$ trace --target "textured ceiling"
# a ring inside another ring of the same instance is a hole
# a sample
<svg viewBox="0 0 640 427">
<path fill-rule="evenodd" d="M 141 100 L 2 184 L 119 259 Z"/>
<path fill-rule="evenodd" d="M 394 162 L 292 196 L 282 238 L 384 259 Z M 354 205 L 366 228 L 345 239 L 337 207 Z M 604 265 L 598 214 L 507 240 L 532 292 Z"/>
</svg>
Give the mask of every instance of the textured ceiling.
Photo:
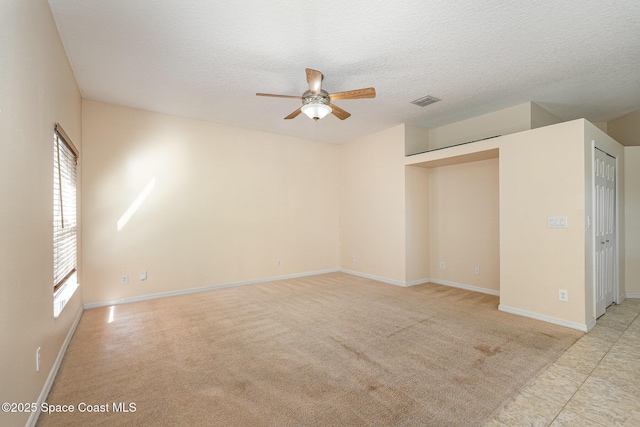
<svg viewBox="0 0 640 427">
<path fill-rule="evenodd" d="M 294 0 L 267 1 L 247 0 L 48 0 L 84 98 L 263 131 L 328 142 L 344 142 L 402 123 L 431 128 L 532 100 L 564 120 L 586 117 L 590 121 L 607 121 L 640 107 L 640 0 L 558 0 L 524 1 L 366 0 L 309 2 Z M 324 74 L 323 88 L 329 93 L 374 86 L 377 98 L 335 102 L 353 115 L 343 122 L 332 116 L 316 122 L 302 115 L 291 121 L 282 119 L 301 105 L 296 99 L 256 97 L 255 92 L 300 95 L 307 89 L 304 68 L 315 68 Z M 409 102 L 428 94 L 443 100 L 422 109 Z"/>
</svg>

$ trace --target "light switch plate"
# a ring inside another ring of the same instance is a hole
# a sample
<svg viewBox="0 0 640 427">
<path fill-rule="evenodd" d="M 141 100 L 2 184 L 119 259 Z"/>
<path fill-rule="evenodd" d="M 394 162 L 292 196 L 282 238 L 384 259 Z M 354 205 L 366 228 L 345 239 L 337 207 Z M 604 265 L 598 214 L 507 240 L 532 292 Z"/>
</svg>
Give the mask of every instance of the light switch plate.
<svg viewBox="0 0 640 427">
<path fill-rule="evenodd" d="M 567 228 L 568 226 L 568 220 L 566 216 L 551 216 L 549 217 L 548 218 L 548 228 Z"/>
</svg>

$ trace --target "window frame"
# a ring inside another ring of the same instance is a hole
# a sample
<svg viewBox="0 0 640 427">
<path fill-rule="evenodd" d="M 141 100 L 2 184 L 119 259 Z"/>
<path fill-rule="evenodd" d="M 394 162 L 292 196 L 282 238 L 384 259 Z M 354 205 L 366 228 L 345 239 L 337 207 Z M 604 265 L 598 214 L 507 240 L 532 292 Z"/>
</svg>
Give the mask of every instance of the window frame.
<svg viewBox="0 0 640 427">
<path fill-rule="evenodd" d="M 78 174 L 77 167 L 80 153 L 60 125 L 56 123 L 53 136 L 53 202 L 52 206 L 53 220 L 53 274 L 52 281 L 54 302 L 53 300 L 54 317 L 58 317 L 65 305 L 78 287 L 78 217 L 77 212 Z M 73 230 L 69 232 L 65 230 L 65 219 L 72 223 Z M 65 213 L 65 209 L 72 209 L 73 213 Z"/>
</svg>

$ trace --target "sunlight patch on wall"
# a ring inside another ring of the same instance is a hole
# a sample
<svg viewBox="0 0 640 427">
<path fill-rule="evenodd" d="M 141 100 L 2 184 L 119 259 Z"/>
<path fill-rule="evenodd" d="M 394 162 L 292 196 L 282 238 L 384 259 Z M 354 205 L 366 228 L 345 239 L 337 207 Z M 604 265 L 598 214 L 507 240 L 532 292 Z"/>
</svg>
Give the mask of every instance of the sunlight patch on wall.
<svg viewBox="0 0 640 427">
<path fill-rule="evenodd" d="M 155 187 L 156 183 L 155 176 L 149 182 L 132 203 L 129 207 L 120 218 L 117 222 L 117 230 L 121 231 L 127 223 L 135 213 L 140 207 Z"/>
</svg>

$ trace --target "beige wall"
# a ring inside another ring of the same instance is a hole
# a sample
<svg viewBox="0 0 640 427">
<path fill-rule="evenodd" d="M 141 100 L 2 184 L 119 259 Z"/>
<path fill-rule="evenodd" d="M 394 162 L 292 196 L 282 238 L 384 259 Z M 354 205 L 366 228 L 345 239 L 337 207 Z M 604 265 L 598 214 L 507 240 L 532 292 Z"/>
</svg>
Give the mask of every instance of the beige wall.
<svg viewBox="0 0 640 427">
<path fill-rule="evenodd" d="M 403 285 L 406 280 L 405 202 L 404 125 L 400 125 L 345 144 L 340 145 L 341 155 L 340 178 L 340 268 L 380 278 Z"/>
<path fill-rule="evenodd" d="M 500 135 L 506 135 L 555 124 L 562 123 L 561 119 L 550 113 L 532 101 L 521 104 L 440 127 L 429 129 L 428 134 L 428 145 L 431 150 Z M 413 151 L 407 154 L 417 153 L 421 151 Z"/>
<path fill-rule="evenodd" d="M 428 138 L 429 144 L 429 149 L 433 149 L 445 147 L 457 144 L 500 135 L 505 135 L 526 130 L 531 129 L 531 103 L 527 102 L 522 104 L 447 125 L 430 129 Z"/>
<path fill-rule="evenodd" d="M 430 253 L 430 270 L 432 279 L 496 291 L 500 290 L 500 270 L 499 227 L 500 222 L 499 203 L 499 162 L 497 158 L 429 169 L 429 183 L 430 205 L 429 215 Z M 445 262 L 445 269 L 440 269 L 439 262 Z M 480 267 L 480 274 L 475 274 L 475 267 Z"/>
<path fill-rule="evenodd" d="M 341 232 L 341 268 L 398 284 L 415 284 L 433 278 L 497 291 L 499 287 L 498 212 L 498 161 L 495 153 L 473 157 L 477 162 L 432 169 L 408 166 L 402 169 L 405 161 L 403 154 L 404 140 L 409 133 L 402 125 L 341 146 L 342 151 L 340 216 Z M 433 256 L 439 257 L 441 252 L 447 252 L 451 262 L 444 275 L 438 268 Z M 481 266 L 481 275 L 474 275 L 474 266 Z"/>
<path fill-rule="evenodd" d="M 413 284 L 426 282 L 430 277 L 430 244 L 429 237 L 430 233 L 429 190 L 429 169 L 411 166 L 406 166 L 405 171 L 406 245 L 406 283 Z"/>
<path fill-rule="evenodd" d="M 619 118 L 607 122 L 607 131 L 610 136 L 623 145 L 628 146 L 640 146 L 640 108 Z"/>
<path fill-rule="evenodd" d="M 440 171 L 450 167 L 462 168 L 475 162 L 490 161 L 490 156 L 499 149 L 499 231 L 500 307 L 504 310 L 562 324 L 584 330 L 594 322 L 593 281 L 593 263 L 589 251 L 593 249 L 591 235 L 585 221 L 586 215 L 592 215 L 592 181 L 590 170 L 594 145 L 602 147 L 622 160 L 621 146 L 594 126 L 584 120 L 576 120 L 479 142 L 412 156 L 406 159 L 406 164 L 431 168 Z M 565 229 L 552 229 L 547 227 L 548 216 L 567 216 L 569 226 Z M 448 201 L 437 201 L 435 176 L 430 175 L 430 212 L 438 211 L 438 205 Z M 558 289 L 569 291 L 569 302 L 559 302 Z M 432 236 L 430 254 L 437 254 L 436 236 Z M 440 260 L 432 259 L 431 277 L 439 273 L 433 269 Z M 624 245 L 624 215 L 621 220 L 621 243 Z M 621 271 L 624 271 L 624 246 L 621 249 Z M 624 191 L 624 179 L 619 184 L 619 190 Z M 451 192 L 443 192 L 443 197 L 452 197 Z M 432 225 L 431 233 L 438 233 Z M 624 277 L 620 285 L 624 290 Z M 452 174 L 451 180 L 459 179 Z M 445 267 L 451 263 L 445 260 Z"/>
<path fill-rule="evenodd" d="M 556 116 L 550 113 L 535 103 L 531 102 L 530 104 L 531 124 L 531 129 L 533 129 L 550 125 L 557 124 L 562 122 L 562 120 Z"/>
<path fill-rule="evenodd" d="M 84 172 L 82 209 L 85 220 L 83 237 L 84 259 L 85 303 L 94 303 L 166 292 L 171 292 L 338 268 L 339 192 L 339 146 L 302 140 L 148 112 L 90 101 L 83 101 Z M 137 210 L 119 231 L 117 225 L 124 214 L 150 183 L 156 184 Z M 148 272 L 148 280 L 140 281 L 138 277 L 140 271 Z M 129 275 L 129 285 L 120 284 L 121 275 Z"/>
<path fill-rule="evenodd" d="M 640 192 L 639 188 L 640 176 L 640 161 L 638 151 L 640 144 L 640 108 L 618 118 L 605 123 L 604 129 L 611 137 L 624 146 L 624 164 L 625 188 L 623 194 L 625 198 L 624 221 L 625 230 L 623 234 L 626 256 L 620 261 L 624 263 L 624 273 L 621 278 L 624 279 L 624 288 L 620 291 L 631 297 L 640 298 L 640 224 L 639 220 L 640 216 Z"/>
<path fill-rule="evenodd" d="M 625 281 L 625 289 L 627 296 L 640 298 L 640 147 L 628 147 L 624 147 L 625 185 L 625 234 L 626 240 L 625 244 L 626 252 Z"/>
<path fill-rule="evenodd" d="M 593 126 L 594 125 L 604 132 L 607 133 L 608 131 L 608 126 L 607 122 L 593 122 Z"/>
<path fill-rule="evenodd" d="M 37 402 L 40 394 L 66 337 L 81 309 L 81 287 L 58 318 L 53 319 L 53 246 L 52 242 L 53 140 L 54 123 L 59 122 L 78 148 L 82 151 L 80 96 L 46 0 L 7 0 L 0 3 L 0 38 L 2 42 L 0 69 L 0 131 L 3 154 L 0 158 L 0 198 L 3 202 L 0 224 L 0 391 L 0 402 Z M 0 426 L 25 426 L 29 413 L 11 414 L 0 412 Z M 36 372 L 36 349 L 41 346 L 41 370 Z"/>
<path fill-rule="evenodd" d="M 409 156 L 418 153 L 424 152 L 429 150 L 429 129 L 405 124 L 405 155 Z"/>
<path fill-rule="evenodd" d="M 584 125 L 582 119 L 503 137 L 500 148 L 500 276 L 501 290 L 500 305 L 584 325 L 587 321 L 585 311 L 586 298 L 585 275 L 585 220 Z M 567 216 L 569 226 L 565 229 L 547 228 L 547 216 Z M 568 290 L 569 302 L 563 302 L 558 300 L 558 289 Z"/>
</svg>

